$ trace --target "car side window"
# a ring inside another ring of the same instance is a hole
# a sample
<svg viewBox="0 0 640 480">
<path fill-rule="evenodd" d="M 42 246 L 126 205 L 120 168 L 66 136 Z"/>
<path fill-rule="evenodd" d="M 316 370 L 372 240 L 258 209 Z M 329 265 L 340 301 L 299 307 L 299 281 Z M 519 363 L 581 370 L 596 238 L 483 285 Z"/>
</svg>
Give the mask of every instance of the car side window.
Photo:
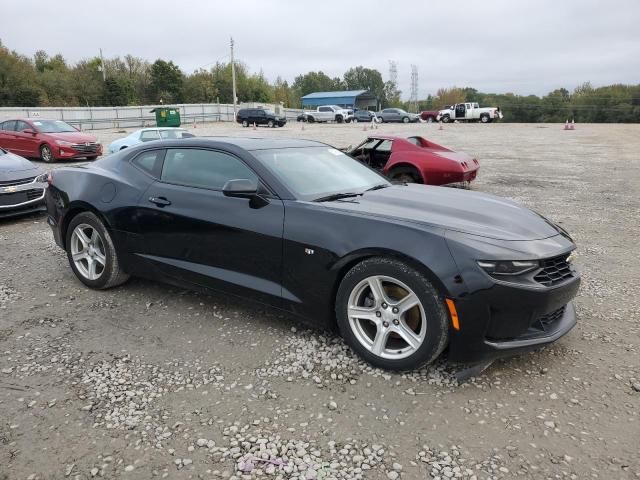
<svg viewBox="0 0 640 480">
<path fill-rule="evenodd" d="M 239 159 L 227 153 L 212 150 L 190 149 L 169 149 L 166 154 L 162 170 L 161 181 L 206 189 L 221 190 L 227 181 L 235 179 L 246 179 L 259 181 L 257 175 Z"/>
<path fill-rule="evenodd" d="M 131 163 L 146 173 L 156 178 L 160 177 L 162 166 L 162 161 L 164 154 L 164 150 L 154 150 L 141 153 L 133 159 Z"/>
<path fill-rule="evenodd" d="M 388 140 L 384 140 L 377 146 L 376 151 L 379 152 L 390 152 L 391 150 L 392 145 L 392 141 Z"/>
<path fill-rule="evenodd" d="M 14 127 L 16 123 L 16 121 L 15 121 L 9 120 L 11 121 L 7 121 L 2 124 L 2 130 L 7 131 L 14 131 Z"/>
<path fill-rule="evenodd" d="M 265 117 L 266 115 L 264 111 L 262 110 L 257 110 L 256 113 L 258 117 Z"/>
<path fill-rule="evenodd" d="M 327 107 L 320 107 L 318 111 L 321 112 L 328 112 L 332 110 Z"/>
<path fill-rule="evenodd" d="M 157 130 L 147 130 L 149 131 L 145 131 L 141 132 L 140 139 L 142 142 L 146 142 L 159 139 L 161 137 L 160 136 Z"/>
<path fill-rule="evenodd" d="M 16 121 L 16 123 L 14 127 L 14 130 L 17 132 L 23 132 L 23 130 L 32 128 L 25 122 L 21 121 Z"/>
</svg>

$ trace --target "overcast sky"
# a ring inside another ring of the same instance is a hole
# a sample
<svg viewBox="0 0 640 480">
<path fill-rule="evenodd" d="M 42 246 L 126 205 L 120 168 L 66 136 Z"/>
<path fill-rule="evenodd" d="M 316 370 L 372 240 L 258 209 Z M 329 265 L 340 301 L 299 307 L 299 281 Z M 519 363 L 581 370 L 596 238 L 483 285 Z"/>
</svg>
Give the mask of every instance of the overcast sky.
<svg viewBox="0 0 640 480">
<path fill-rule="evenodd" d="M 61 53 L 72 62 L 96 55 L 101 47 L 106 57 L 131 54 L 153 61 L 158 58 L 173 60 L 187 73 L 218 60 L 229 61 L 229 36 L 235 38 L 237 59 L 246 63 L 252 71 L 262 71 L 272 81 L 278 76 L 291 82 L 297 74 L 320 69 L 332 77 L 341 76 L 349 67 L 361 65 L 378 69 L 387 81 L 389 74 L 389 60 L 397 61 L 399 85 L 405 98 L 410 94 L 410 64 L 418 65 L 420 99 L 444 86 L 472 86 L 484 92 L 509 92 L 540 95 L 559 87 L 571 89 L 587 80 L 596 86 L 614 83 L 640 83 L 640 0 L 454 0 L 438 1 L 416 0 L 320 0 L 315 2 L 300 0 L 200 0 L 68 0 L 46 1 L 32 0 L 2 1 L 0 20 L 0 40 L 8 47 L 30 56 L 40 48 L 51 54 Z"/>
</svg>

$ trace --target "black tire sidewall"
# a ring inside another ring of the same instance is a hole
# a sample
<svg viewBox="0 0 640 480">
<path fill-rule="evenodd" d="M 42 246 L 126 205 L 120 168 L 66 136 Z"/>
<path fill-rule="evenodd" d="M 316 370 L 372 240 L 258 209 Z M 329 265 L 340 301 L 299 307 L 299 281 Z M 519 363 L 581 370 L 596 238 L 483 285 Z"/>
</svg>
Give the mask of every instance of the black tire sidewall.
<svg viewBox="0 0 640 480">
<path fill-rule="evenodd" d="M 444 307 L 444 301 L 426 277 L 408 265 L 395 259 L 377 257 L 365 260 L 351 269 L 345 276 L 340 284 L 336 298 L 336 314 L 338 327 L 345 341 L 366 361 L 377 367 L 390 370 L 405 370 L 417 368 L 425 364 L 433 362 L 443 351 L 448 340 L 448 316 Z M 359 282 L 372 275 L 385 275 L 401 281 L 413 290 L 419 298 L 424 309 L 427 323 L 427 335 L 421 347 L 412 355 L 406 358 L 395 360 L 383 359 L 372 354 L 358 341 L 350 327 L 347 314 L 348 300 L 352 290 Z"/>
<path fill-rule="evenodd" d="M 91 288 L 98 289 L 104 288 L 107 284 L 112 275 L 113 269 L 113 258 L 116 253 L 111 247 L 113 244 L 111 237 L 103 224 L 95 214 L 91 212 L 83 212 L 74 217 L 71 221 L 67 229 L 65 242 L 67 255 L 71 268 L 78 279 L 87 286 Z M 101 238 L 105 251 L 106 264 L 102 275 L 96 280 L 90 280 L 84 277 L 77 269 L 71 255 L 71 237 L 74 230 L 79 224 L 87 224 L 97 230 Z"/>
</svg>

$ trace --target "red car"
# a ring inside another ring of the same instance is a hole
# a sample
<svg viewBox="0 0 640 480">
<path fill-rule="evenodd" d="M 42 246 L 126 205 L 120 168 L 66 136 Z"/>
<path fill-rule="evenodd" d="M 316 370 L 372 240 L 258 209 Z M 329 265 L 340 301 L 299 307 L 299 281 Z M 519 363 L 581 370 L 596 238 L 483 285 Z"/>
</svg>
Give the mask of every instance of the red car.
<svg viewBox="0 0 640 480">
<path fill-rule="evenodd" d="M 382 135 L 370 136 L 359 145 L 347 152 L 355 158 L 380 171 L 393 180 L 434 185 L 440 185 L 460 183 L 467 184 L 476 178 L 479 168 L 479 162 L 465 153 L 455 152 L 449 149 L 417 136 L 404 138 Z"/>
<path fill-rule="evenodd" d="M 0 123 L 0 146 L 14 153 L 24 157 L 39 158 L 46 162 L 52 162 L 56 160 L 63 160 L 81 158 L 92 160 L 102 154 L 102 147 L 94 136 L 81 132 L 72 126 L 60 120 L 52 120 L 28 118 L 29 119 L 12 119 Z"/>
<path fill-rule="evenodd" d="M 436 122 L 439 111 L 437 110 L 430 111 L 426 110 L 428 111 L 422 111 L 419 113 L 419 117 L 423 120 L 429 123 Z"/>
</svg>

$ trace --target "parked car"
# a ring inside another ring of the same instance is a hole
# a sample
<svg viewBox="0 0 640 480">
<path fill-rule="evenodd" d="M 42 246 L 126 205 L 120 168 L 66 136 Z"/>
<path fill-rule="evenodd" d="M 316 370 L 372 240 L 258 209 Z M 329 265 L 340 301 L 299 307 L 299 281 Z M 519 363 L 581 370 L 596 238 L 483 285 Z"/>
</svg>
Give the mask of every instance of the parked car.
<svg viewBox="0 0 640 480">
<path fill-rule="evenodd" d="M 275 126 L 283 127 L 287 122 L 286 117 L 277 115 L 276 113 L 269 109 L 263 108 L 248 108 L 244 109 L 240 109 L 237 114 L 236 121 L 244 127 L 248 127 L 251 125 L 265 125 L 269 127 L 277 127 Z"/>
<path fill-rule="evenodd" d="M 334 105 L 325 105 L 323 106 L 318 106 L 315 111 L 305 111 L 304 114 L 307 121 L 311 123 L 316 122 L 327 122 L 334 121 L 338 123 L 349 123 L 353 118 L 353 109 L 347 109 Z"/>
<path fill-rule="evenodd" d="M 0 218 L 20 215 L 45 210 L 44 201 L 44 193 L 47 186 L 47 173 L 26 159 L 0 148 Z"/>
<path fill-rule="evenodd" d="M 340 151 L 319 142 L 294 139 L 194 138 L 143 144 L 111 155 L 87 166 L 55 169 L 46 195 L 48 218 L 56 243 L 66 251 L 72 271 L 84 285 L 101 290 L 121 284 L 132 275 L 198 288 L 208 288 L 266 303 L 295 314 L 313 325 L 338 329 L 352 348 L 375 366 L 391 369 L 410 369 L 433 361 L 447 348 L 450 361 L 471 362 L 526 351 L 553 342 L 568 332 L 576 323 L 573 301 L 581 279 L 569 260 L 575 246 L 569 235 L 554 223 L 512 201 L 473 191 L 408 184 L 391 185 L 383 176 Z"/>
<path fill-rule="evenodd" d="M 424 121 L 428 123 L 432 123 L 437 121 L 437 119 L 439 111 L 435 110 L 426 110 L 419 113 L 419 117 Z"/>
<path fill-rule="evenodd" d="M 418 122 L 420 118 L 417 114 L 409 113 L 402 109 L 396 108 L 388 108 L 384 109 L 376 114 L 379 122 L 401 122 L 403 123 Z"/>
<path fill-rule="evenodd" d="M 120 150 L 131 147 L 138 144 L 150 141 L 171 139 L 190 138 L 195 136 L 184 129 L 172 127 L 152 127 L 136 130 L 125 137 L 114 141 L 108 146 L 108 153 L 114 153 Z"/>
<path fill-rule="evenodd" d="M 102 146 L 93 135 L 81 132 L 74 127 L 61 120 L 52 120 L 28 118 L 7 120 L 0 124 L 0 147 L 22 156 L 30 158 L 39 158 L 47 163 L 59 160 L 67 160 L 81 158 L 93 160 L 102 154 Z"/>
<path fill-rule="evenodd" d="M 456 120 L 459 121 L 479 121 L 483 123 L 488 123 L 494 120 L 503 118 L 503 115 L 499 107 L 479 107 L 479 103 L 470 102 L 465 103 L 461 103 L 449 106 L 445 106 L 444 110 L 440 110 L 436 119 L 445 123 Z"/>
<path fill-rule="evenodd" d="M 461 183 L 467 185 L 476 178 L 480 167 L 478 160 L 464 153 L 454 151 L 418 136 L 405 138 L 383 135 L 374 135 L 369 137 L 356 147 L 347 151 L 350 155 L 394 180 L 410 183 L 420 183 L 434 185 L 456 184 Z"/>
<path fill-rule="evenodd" d="M 299 122 L 306 122 L 307 120 L 306 114 L 303 112 L 296 117 L 296 121 Z"/>
<path fill-rule="evenodd" d="M 353 120 L 353 122 L 370 122 L 376 118 L 375 113 L 371 111 L 367 110 L 359 109 L 354 111 Z"/>
</svg>

